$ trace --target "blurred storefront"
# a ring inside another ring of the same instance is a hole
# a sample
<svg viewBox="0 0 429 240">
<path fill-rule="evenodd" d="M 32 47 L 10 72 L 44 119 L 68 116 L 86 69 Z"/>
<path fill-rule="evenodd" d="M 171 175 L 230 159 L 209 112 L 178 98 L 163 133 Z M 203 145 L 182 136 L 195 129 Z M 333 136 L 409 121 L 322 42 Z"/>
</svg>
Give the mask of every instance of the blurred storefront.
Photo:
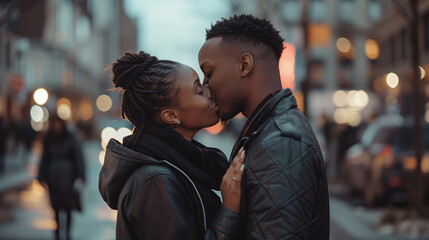
<svg viewBox="0 0 429 240">
<path fill-rule="evenodd" d="M 337 110 L 341 108 L 334 103 L 333 96 L 336 90 L 349 90 L 364 91 L 370 101 L 364 106 L 368 109 L 364 111 L 357 111 L 360 121 L 364 121 L 375 111 L 381 111 L 378 98 L 373 96 L 371 86 L 372 72 L 371 68 L 372 60 L 377 58 L 378 47 L 371 34 L 372 25 L 379 20 L 381 13 L 381 0 L 362 0 L 358 1 L 346 0 L 306 0 L 266 1 L 256 0 L 248 1 L 232 0 L 231 4 L 234 13 L 251 13 L 261 17 L 268 18 L 281 33 L 287 42 L 293 45 L 296 49 L 295 68 L 295 94 L 301 99 L 300 106 L 311 120 L 316 120 L 321 114 L 326 114 L 331 121 L 335 121 L 334 115 Z M 324 103 L 323 113 L 320 107 L 319 103 Z M 373 42 L 372 48 L 365 50 Z"/>
<path fill-rule="evenodd" d="M 385 1 L 383 4 L 383 14 L 381 20 L 373 27 L 373 34 L 379 43 L 380 47 L 380 56 L 375 63 L 376 76 L 373 80 L 373 88 L 382 98 L 385 106 L 389 106 L 393 104 L 399 104 L 401 116 L 412 117 L 414 113 L 414 101 L 415 97 L 414 88 L 415 84 L 412 73 L 412 49 L 413 45 L 410 38 L 411 34 L 410 22 L 414 18 L 411 14 L 408 2 L 395 2 Z M 420 112 L 425 116 L 425 121 L 429 123 L 429 78 L 428 74 L 429 68 L 429 1 L 419 1 L 417 18 L 418 20 L 417 29 L 419 34 L 418 43 L 416 47 L 419 54 L 420 86 L 422 90 L 421 103 L 421 108 Z"/>
<path fill-rule="evenodd" d="M 8 0 L 0 2 L 0 79 L 1 83 L 0 94 L 0 114 L 4 123 L 4 128 L 7 132 L 9 148 L 13 149 L 26 141 L 27 135 L 26 131 L 33 131 L 33 136 L 46 128 L 47 114 L 55 112 L 77 129 L 81 137 L 88 137 L 99 136 L 97 125 L 101 119 L 108 115 L 118 115 L 118 109 L 100 110 L 96 105 L 96 98 L 103 94 L 110 95 L 107 90 L 111 88 L 111 84 L 108 73 L 103 70 L 119 56 L 126 51 L 136 51 L 137 45 L 137 27 L 136 20 L 127 16 L 123 7 L 123 0 L 108 0 L 104 1 L 90 0 Z M 38 103 L 35 94 L 37 89 L 45 89 L 48 97 L 44 103 Z M 112 98 L 118 96 L 112 94 Z"/>
</svg>

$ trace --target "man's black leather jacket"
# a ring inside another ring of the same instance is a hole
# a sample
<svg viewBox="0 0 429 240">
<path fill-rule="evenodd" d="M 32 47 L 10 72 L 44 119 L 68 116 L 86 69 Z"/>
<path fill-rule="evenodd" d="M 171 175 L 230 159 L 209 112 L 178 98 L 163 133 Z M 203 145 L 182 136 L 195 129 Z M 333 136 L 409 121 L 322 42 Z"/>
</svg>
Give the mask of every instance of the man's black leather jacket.
<svg viewBox="0 0 429 240">
<path fill-rule="evenodd" d="M 234 147 L 230 159 L 233 159 L 239 148 L 244 145 L 246 150 L 245 170 L 242 184 L 243 192 L 241 206 L 241 213 L 246 220 L 242 239 L 312 239 L 325 240 L 329 239 L 329 198 L 323 157 L 318 142 L 308 121 L 297 107 L 296 101 L 289 89 L 284 89 L 267 101 L 263 102 L 249 119 L 244 128 L 241 136 Z"/>
</svg>

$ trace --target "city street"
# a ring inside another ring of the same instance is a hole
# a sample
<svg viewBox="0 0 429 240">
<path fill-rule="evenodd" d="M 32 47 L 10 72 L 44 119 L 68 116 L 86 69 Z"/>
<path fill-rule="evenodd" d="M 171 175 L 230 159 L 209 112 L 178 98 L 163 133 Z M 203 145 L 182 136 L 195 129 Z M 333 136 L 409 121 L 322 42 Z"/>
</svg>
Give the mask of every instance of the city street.
<svg viewBox="0 0 429 240">
<path fill-rule="evenodd" d="M 0 240 L 54 239 L 53 230 L 55 226 L 47 194 L 37 182 L 33 181 L 32 183 L 24 187 L 10 190 L 0 195 L 1 204 L 0 215 Z M 104 240 L 115 239 L 115 221 L 116 213 L 108 208 L 100 196 L 98 190 L 98 174 L 101 167 L 98 157 L 101 147 L 98 141 L 91 141 L 84 144 L 86 160 L 87 183 L 83 195 L 83 213 L 73 212 L 72 238 L 79 240 L 91 240 L 95 239 Z M 389 228 L 376 228 L 382 209 L 373 208 L 371 209 L 360 207 L 359 204 L 351 203 L 340 195 L 345 191 L 340 187 L 330 187 L 333 194 L 330 199 L 331 221 L 331 240 L 378 239 L 402 239 L 424 239 L 413 237 L 397 236 L 391 235 Z M 217 146 L 229 155 L 235 139 L 233 135 L 227 132 L 223 132 L 216 136 L 209 134 L 205 131 L 201 131 L 196 138 L 205 144 L 211 146 Z"/>
<path fill-rule="evenodd" d="M 0 239 L 5 240 L 22 240 L 26 239 L 30 240 L 54 239 L 53 229 L 54 229 L 53 213 L 50 208 L 49 203 L 49 197 L 36 180 L 33 183 L 20 189 L 14 189 L 6 192 L 0 196 L 1 203 L 0 218 Z M 116 213 L 108 208 L 100 196 L 98 189 L 98 176 L 101 166 L 98 159 L 98 155 L 101 149 L 100 143 L 95 141 L 86 143 L 84 148 L 85 152 L 87 185 L 83 191 L 83 199 L 82 197 L 83 208 L 82 212 L 74 212 L 72 218 L 72 239 L 85 240 L 92 240 L 97 239 L 104 240 L 115 239 L 115 225 Z"/>
<path fill-rule="evenodd" d="M 209 147 L 219 148 L 228 158 L 248 116 L 249 138 L 262 136 L 259 142 L 245 142 L 261 160 L 248 156 L 248 171 L 245 194 L 266 209 L 275 209 L 276 214 L 262 212 L 262 219 L 272 231 L 281 224 L 305 231 L 323 232 L 315 237 L 327 240 L 330 226 L 329 240 L 398 240 L 429 239 L 429 0 L 392 1 L 388 0 L 282 0 L 205 0 L 121 0 L 117 1 L 77 0 L 64 1 L 52 0 L 1 0 L 0 8 L 0 240 L 54 240 L 58 222 L 70 223 L 70 213 L 57 214 L 51 209 L 81 207 L 83 211 L 72 211 L 71 238 L 77 240 L 107 240 L 116 238 L 116 212 L 108 207 L 99 193 L 99 174 L 103 165 L 106 147 L 111 137 L 120 140 L 134 129 L 142 130 L 152 124 L 167 124 L 188 139 L 188 133 L 215 121 L 215 115 L 225 120 L 239 112 L 228 123 L 222 122 L 198 132 L 194 139 Z M 273 119 L 275 133 L 260 131 L 265 119 Z M 83 159 L 75 140 L 69 140 L 67 128 L 82 140 Z M 174 109 L 174 119 L 164 119 L 163 110 Z M 307 133 L 312 131 L 317 139 L 321 154 L 313 140 L 307 141 Z M 169 153 L 168 146 L 156 150 L 156 155 Z M 187 146 L 173 149 L 188 155 Z M 193 82 L 193 94 L 188 91 L 190 78 Z M 206 156 L 192 153 L 191 160 Z M 262 194 L 260 199 L 247 189 Z M 326 197 L 329 193 L 329 221 Z M 236 180 L 234 174 L 224 179 Z M 252 208 L 252 202 L 241 205 Z M 198 174 L 205 178 L 213 174 Z M 275 138 L 279 135 L 291 139 Z"/>
</svg>

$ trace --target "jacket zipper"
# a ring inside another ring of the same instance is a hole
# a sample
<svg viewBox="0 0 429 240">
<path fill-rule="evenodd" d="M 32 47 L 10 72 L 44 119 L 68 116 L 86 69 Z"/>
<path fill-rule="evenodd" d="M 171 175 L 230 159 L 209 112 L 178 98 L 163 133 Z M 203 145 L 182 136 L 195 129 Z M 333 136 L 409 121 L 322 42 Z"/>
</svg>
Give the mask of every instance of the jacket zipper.
<svg viewBox="0 0 429 240">
<path fill-rule="evenodd" d="M 196 192 L 201 204 L 203 212 L 203 217 L 204 229 L 206 232 L 207 228 L 206 219 L 205 208 L 201 197 L 194 183 L 186 173 L 182 171 L 182 170 L 171 163 L 165 160 L 161 160 L 164 162 L 173 167 L 185 176 L 191 183 L 193 187 Z"/>
</svg>

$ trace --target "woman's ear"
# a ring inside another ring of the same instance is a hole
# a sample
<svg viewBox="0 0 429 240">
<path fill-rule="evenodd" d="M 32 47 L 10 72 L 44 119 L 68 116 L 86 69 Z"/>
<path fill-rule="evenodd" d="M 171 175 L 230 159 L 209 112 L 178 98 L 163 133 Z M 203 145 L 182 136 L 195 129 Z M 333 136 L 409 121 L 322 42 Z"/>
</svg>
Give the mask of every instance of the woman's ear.
<svg viewBox="0 0 429 240">
<path fill-rule="evenodd" d="M 161 111 L 160 115 L 161 119 L 165 124 L 170 125 L 177 125 L 179 121 L 179 118 L 177 113 L 172 109 L 168 108 Z"/>
<path fill-rule="evenodd" d="M 245 53 L 240 56 L 239 61 L 240 73 L 241 77 L 244 77 L 250 74 L 253 69 L 253 56 L 249 53 Z"/>
</svg>

